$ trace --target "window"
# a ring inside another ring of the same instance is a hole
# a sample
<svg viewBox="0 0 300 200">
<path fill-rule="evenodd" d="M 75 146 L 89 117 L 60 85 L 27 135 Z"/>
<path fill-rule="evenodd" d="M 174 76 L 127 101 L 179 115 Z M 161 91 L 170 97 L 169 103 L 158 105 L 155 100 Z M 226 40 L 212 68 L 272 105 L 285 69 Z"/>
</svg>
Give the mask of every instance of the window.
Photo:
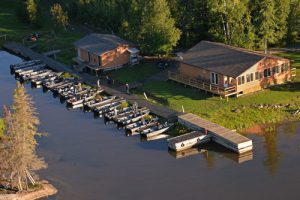
<svg viewBox="0 0 300 200">
<path fill-rule="evenodd" d="M 274 66 L 272 69 L 272 75 L 276 74 L 276 68 Z"/>
<path fill-rule="evenodd" d="M 247 74 L 246 77 L 246 81 L 248 82 L 252 81 L 250 79 L 250 74 Z"/>
<path fill-rule="evenodd" d="M 218 84 L 218 74 L 214 72 L 211 72 L 211 83 L 214 84 Z"/>
<path fill-rule="evenodd" d="M 261 79 L 259 77 L 259 74 L 260 76 L 259 72 L 255 72 L 255 80 Z"/>
<path fill-rule="evenodd" d="M 259 76 L 259 80 L 261 80 L 264 76 L 263 77 L 264 73 L 262 72 L 258 73 L 261 74 Z"/>
<path fill-rule="evenodd" d="M 244 84 L 245 82 L 245 77 L 243 75 L 241 78 L 241 83 Z"/>
<path fill-rule="evenodd" d="M 91 59 L 91 54 L 92 53 L 88 52 L 88 58 L 89 60 L 87 61 L 91 62 L 92 58 Z"/>
<path fill-rule="evenodd" d="M 268 68 L 267 70 L 268 76 L 271 76 L 271 68 Z"/>
<path fill-rule="evenodd" d="M 264 69 L 264 76 L 265 78 L 268 77 L 268 69 Z"/>
<path fill-rule="evenodd" d="M 238 77 L 238 85 L 241 85 L 241 77 Z"/>
<path fill-rule="evenodd" d="M 250 76 L 250 81 L 253 81 L 254 80 L 253 73 L 251 73 Z"/>
<path fill-rule="evenodd" d="M 279 73 L 279 66 L 276 66 L 275 69 L 275 73 Z"/>
<path fill-rule="evenodd" d="M 102 66 L 102 60 L 101 56 L 98 56 L 98 65 L 101 66 Z"/>
</svg>

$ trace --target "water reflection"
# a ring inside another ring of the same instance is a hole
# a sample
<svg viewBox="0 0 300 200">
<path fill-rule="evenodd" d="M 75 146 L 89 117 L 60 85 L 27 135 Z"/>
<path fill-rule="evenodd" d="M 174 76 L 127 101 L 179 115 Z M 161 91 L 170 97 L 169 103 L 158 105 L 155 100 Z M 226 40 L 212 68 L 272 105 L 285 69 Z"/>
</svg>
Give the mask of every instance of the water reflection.
<svg viewBox="0 0 300 200">
<path fill-rule="evenodd" d="M 266 157 L 263 163 L 268 168 L 269 172 L 273 175 L 275 175 L 278 169 L 278 166 L 280 162 L 281 157 L 281 153 L 278 149 L 278 144 L 277 144 L 279 139 L 278 137 L 278 133 L 279 131 L 277 129 L 278 125 L 272 124 L 268 125 L 256 125 L 244 131 L 247 134 L 252 134 L 261 135 L 264 139 L 264 148 L 266 152 Z M 295 123 L 295 127 L 289 125 L 285 126 L 285 124 L 283 127 L 284 133 L 290 137 L 294 136 L 296 132 L 296 125 Z"/>
<path fill-rule="evenodd" d="M 233 161 L 240 164 L 249 161 L 253 159 L 253 152 L 249 152 L 242 154 L 237 154 L 231 151 L 230 151 L 223 147 L 219 145 L 214 143 L 210 143 L 210 144 L 201 145 L 201 146 L 189 149 L 183 151 L 177 152 L 174 151 L 169 149 L 168 152 L 170 155 L 177 159 L 185 158 L 186 157 L 198 155 L 202 155 L 202 156 L 206 161 L 208 169 L 213 169 L 215 164 L 215 160 L 214 155 L 217 154 L 222 155 L 222 157 Z"/>
</svg>

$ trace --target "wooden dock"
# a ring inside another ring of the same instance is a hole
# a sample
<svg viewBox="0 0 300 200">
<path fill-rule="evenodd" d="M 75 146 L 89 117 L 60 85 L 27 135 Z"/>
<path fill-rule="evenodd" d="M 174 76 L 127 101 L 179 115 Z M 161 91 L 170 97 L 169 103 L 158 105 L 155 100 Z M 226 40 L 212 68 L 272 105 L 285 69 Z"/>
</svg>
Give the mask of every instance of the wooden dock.
<svg viewBox="0 0 300 200">
<path fill-rule="evenodd" d="M 252 151 L 253 147 L 252 140 L 236 132 L 209 121 L 201 118 L 193 114 L 189 113 L 178 116 L 178 121 L 183 124 L 192 129 L 197 130 L 209 135 L 213 141 L 222 145 L 240 154 L 250 151 Z"/>
<path fill-rule="evenodd" d="M 99 78 L 85 73 L 80 73 L 70 66 L 66 65 L 51 58 L 45 55 L 36 52 L 31 49 L 26 47 L 19 43 L 13 42 L 8 42 L 4 44 L 4 48 L 16 54 L 29 59 L 36 60 L 40 60 L 44 63 L 50 68 L 56 71 L 62 72 L 66 72 L 70 73 L 84 82 L 92 86 L 96 86 L 98 79 Z M 128 102 L 132 104 L 135 102 L 137 102 L 139 106 L 146 107 L 150 109 L 153 114 L 160 116 L 171 121 L 175 121 L 180 113 L 167 107 L 152 103 L 141 97 L 134 95 L 129 95 L 122 91 L 115 89 L 109 85 L 106 84 L 101 82 L 101 86 L 108 94 L 125 98 Z"/>
</svg>

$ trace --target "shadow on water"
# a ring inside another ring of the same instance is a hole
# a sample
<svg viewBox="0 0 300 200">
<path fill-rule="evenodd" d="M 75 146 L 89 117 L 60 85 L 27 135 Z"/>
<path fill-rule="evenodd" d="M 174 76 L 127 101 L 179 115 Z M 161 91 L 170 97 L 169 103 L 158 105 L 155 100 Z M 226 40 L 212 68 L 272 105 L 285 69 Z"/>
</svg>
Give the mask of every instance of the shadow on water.
<svg viewBox="0 0 300 200">
<path fill-rule="evenodd" d="M 183 151 L 177 152 L 174 151 L 169 149 L 168 152 L 170 155 L 177 159 L 180 159 L 188 157 L 193 156 L 201 155 L 206 161 L 207 165 L 207 168 L 211 170 L 214 168 L 215 162 L 215 155 L 221 155 L 221 157 L 228 159 L 235 162 L 239 164 L 249 161 L 253 159 L 253 152 L 248 152 L 240 155 L 233 152 L 220 145 L 213 142 L 212 142 L 205 144 L 189 149 Z"/>
</svg>

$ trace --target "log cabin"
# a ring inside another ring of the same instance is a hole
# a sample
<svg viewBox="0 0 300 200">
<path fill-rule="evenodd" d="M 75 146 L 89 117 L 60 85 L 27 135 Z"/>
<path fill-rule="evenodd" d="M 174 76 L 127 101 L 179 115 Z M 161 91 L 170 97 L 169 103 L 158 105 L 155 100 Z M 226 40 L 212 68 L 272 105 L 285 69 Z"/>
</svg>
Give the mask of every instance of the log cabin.
<svg viewBox="0 0 300 200">
<path fill-rule="evenodd" d="M 232 96 L 237 96 L 261 90 L 272 85 L 281 84 L 286 82 L 296 75 L 296 70 L 291 68 L 289 60 L 284 58 L 249 50 L 241 48 L 234 47 L 220 43 L 206 41 L 202 41 L 183 54 L 181 54 L 178 68 L 174 71 L 169 71 L 168 76 L 169 79 L 187 85 L 225 97 Z"/>
<path fill-rule="evenodd" d="M 97 75 L 104 71 L 106 71 L 122 67 L 127 64 L 132 65 L 138 63 L 138 55 L 139 51 L 136 45 L 117 36 L 109 34 L 98 34 L 94 33 L 86 36 L 82 38 L 74 43 L 77 51 L 77 57 L 73 59 L 80 66 L 87 72 L 94 75 Z"/>
</svg>

